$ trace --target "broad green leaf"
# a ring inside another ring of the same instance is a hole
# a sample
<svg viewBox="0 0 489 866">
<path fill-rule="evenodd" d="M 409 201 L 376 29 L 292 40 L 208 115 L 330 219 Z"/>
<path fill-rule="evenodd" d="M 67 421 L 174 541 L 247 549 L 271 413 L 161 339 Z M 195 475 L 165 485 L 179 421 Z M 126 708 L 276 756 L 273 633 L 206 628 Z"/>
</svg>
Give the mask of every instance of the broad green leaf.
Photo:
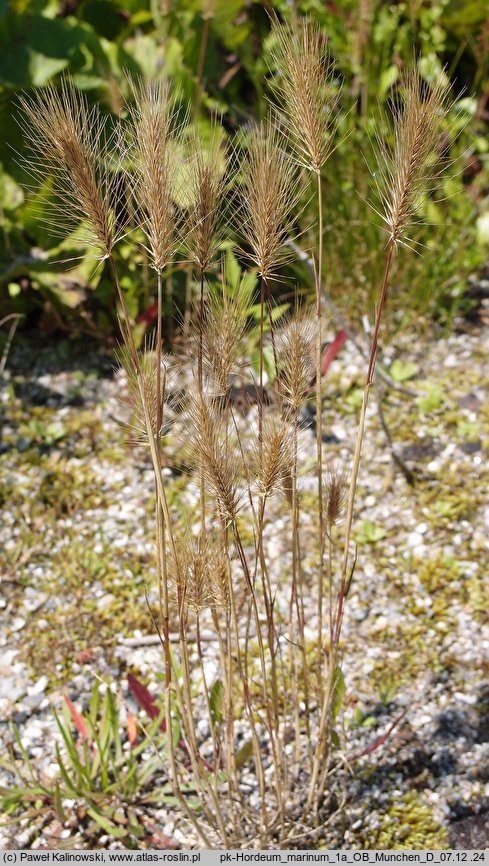
<svg viewBox="0 0 489 866">
<path fill-rule="evenodd" d="M 235 288 L 239 287 L 241 276 L 241 270 L 237 259 L 232 250 L 228 250 L 225 260 L 225 272 L 226 280 L 230 287 Z"/>
</svg>

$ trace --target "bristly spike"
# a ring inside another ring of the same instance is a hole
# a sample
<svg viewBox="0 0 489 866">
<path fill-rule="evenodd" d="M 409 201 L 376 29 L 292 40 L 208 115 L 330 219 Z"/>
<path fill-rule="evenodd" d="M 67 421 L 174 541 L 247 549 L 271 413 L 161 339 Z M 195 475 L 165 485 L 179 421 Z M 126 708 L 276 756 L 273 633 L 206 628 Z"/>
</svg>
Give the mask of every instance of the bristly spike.
<svg viewBox="0 0 489 866">
<path fill-rule="evenodd" d="M 252 454 L 252 464 L 257 483 L 259 496 L 268 497 L 282 485 L 284 478 L 290 475 L 292 464 L 292 450 L 290 446 L 290 428 L 286 420 L 275 415 L 265 416 L 263 430 L 263 444 L 256 442 Z"/>
<path fill-rule="evenodd" d="M 240 505 L 238 491 L 238 467 L 236 458 L 229 446 L 229 437 L 224 435 L 223 423 L 205 397 L 197 394 L 191 401 L 185 428 L 185 445 L 190 463 L 202 472 L 216 501 L 220 513 L 224 520 L 231 522 L 235 521 Z"/>
<path fill-rule="evenodd" d="M 346 470 L 336 461 L 330 461 L 327 470 L 324 499 L 326 507 L 325 510 L 326 521 L 329 529 L 337 524 L 343 515 L 345 510 L 348 492 L 348 476 Z"/>
<path fill-rule="evenodd" d="M 299 161 L 302 165 L 318 174 L 332 152 L 340 90 L 335 80 L 335 70 L 327 49 L 325 34 L 317 24 L 307 19 L 301 18 L 290 23 L 273 23 L 274 48 L 272 52 L 273 68 L 280 73 L 273 80 L 272 85 L 278 97 L 281 111 L 278 117 L 279 128 L 290 141 Z"/>
<path fill-rule="evenodd" d="M 193 538 L 190 531 L 185 531 L 176 541 L 175 547 L 169 551 L 169 573 L 174 587 L 177 604 L 183 608 L 183 613 L 186 617 L 189 611 L 199 612 L 207 607 L 228 608 L 229 602 L 226 556 L 220 541 L 208 533 L 204 539 L 197 540 Z"/>
<path fill-rule="evenodd" d="M 274 269 L 290 257 L 286 244 L 293 225 L 293 213 L 301 194 L 300 177 L 293 159 L 283 150 L 281 136 L 269 121 L 252 127 L 250 131 L 247 150 L 243 163 L 243 206 L 239 216 L 241 223 L 240 228 L 251 249 L 250 257 L 261 275 L 266 279 L 272 278 Z"/>
<path fill-rule="evenodd" d="M 441 137 L 441 124 L 453 105 L 449 93 L 449 85 L 444 73 L 438 74 L 429 84 L 422 78 L 419 70 L 404 73 L 400 83 L 401 104 L 393 107 L 394 129 L 394 147 L 388 151 L 383 141 L 379 142 L 380 165 L 375 178 L 375 184 L 380 202 L 378 209 L 389 234 L 389 244 L 409 246 L 408 231 L 416 217 L 421 199 L 436 186 L 447 160 L 442 158 L 438 147 Z"/>
<path fill-rule="evenodd" d="M 229 181 L 228 162 L 223 143 L 222 129 L 214 119 L 209 141 L 205 143 L 197 132 L 191 143 L 191 157 L 187 172 L 188 192 L 190 203 L 184 216 L 183 243 L 193 261 L 202 273 L 206 271 L 215 253 L 220 238 L 219 234 L 224 196 Z"/>
<path fill-rule="evenodd" d="M 228 392 L 232 375 L 237 372 L 241 355 L 244 355 L 243 340 L 248 326 L 249 312 L 254 300 L 254 281 L 245 275 L 229 293 L 228 276 L 224 267 L 221 287 L 213 285 L 208 287 L 204 315 L 203 340 L 203 355 L 205 367 L 221 394 Z"/>
<path fill-rule="evenodd" d="M 317 319 L 307 308 L 303 311 L 298 311 L 279 332 L 277 336 L 277 355 L 279 371 L 279 382 L 281 398 L 293 413 L 297 413 L 309 394 L 311 380 L 314 376 L 317 332 Z"/>
<path fill-rule="evenodd" d="M 173 259 L 175 244 L 176 207 L 174 202 L 177 171 L 180 161 L 180 148 L 182 136 L 182 125 L 178 123 L 174 103 L 174 96 L 167 80 L 149 81 L 139 79 L 131 84 L 134 102 L 130 109 L 131 125 L 129 131 L 129 154 L 132 165 L 134 192 L 139 218 L 146 237 L 152 267 L 160 273 Z"/>
<path fill-rule="evenodd" d="M 58 89 L 51 85 L 19 98 L 24 117 L 19 121 L 30 153 L 26 161 L 30 175 L 37 182 L 43 182 L 49 176 L 54 176 L 54 190 L 57 196 L 56 206 L 50 222 L 56 231 L 64 236 L 79 222 L 87 223 L 90 233 L 86 241 L 94 245 L 103 257 L 109 256 L 120 235 L 116 224 L 118 171 L 117 167 L 122 161 L 122 156 L 115 144 L 114 136 L 107 133 L 107 118 L 103 117 L 97 107 L 89 108 L 85 95 L 78 92 L 71 81 L 65 78 Z"/>
<path fill-rule="evenodd" d="M 120 369 L 125 373 L 125 387 L 117 399 L 122 410 L 121 425 L 127 429 L 130 444 L 148 446 L 150 436 L 156 439 L 161 435 L 164 422 L 164 406 L 167 401 L 167 378 L 170 367 L 169 358 L 162 358 L 160 376 L 158 376 L 155 364 L 156 349 L 155 344 L 155 335 L 146 341 L 144 350 L 138 353 L 138 365 L 136 365 L 132 354 L 127 347 L 122 347 L 116 354 Z M 142 402 L 141 387 L 146 404 L 147 412 Z M 148 431 L 148 417 L 150 426 Z M 129 418 L 126 417 L 129 409 Z"/>
</svg>

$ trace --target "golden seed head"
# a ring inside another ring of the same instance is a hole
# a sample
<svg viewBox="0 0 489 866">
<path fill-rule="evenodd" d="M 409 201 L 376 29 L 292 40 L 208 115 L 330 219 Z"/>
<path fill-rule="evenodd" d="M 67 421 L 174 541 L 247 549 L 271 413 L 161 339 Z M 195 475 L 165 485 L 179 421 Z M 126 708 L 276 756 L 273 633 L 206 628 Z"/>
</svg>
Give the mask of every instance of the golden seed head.
<svg viewBox="0 0 489 866">
<path fill-rule="evenodd" d="M 301 164 L 318 174 L 331 153 L 336 122 L 337 107 L 339 99 L 339 90 L 334 81 L 334 66 L 327 51 L 325 35 L 319 26 L 309 20 L 302 18 L 292 23 L 275 23 L 273 27 L 275 47 L 272 53 L 273 67 L 280 74 L 274 80 L 273 85 L 279 99 L 281 111 L 280 129 L 288 136 Z"/>
</svg>

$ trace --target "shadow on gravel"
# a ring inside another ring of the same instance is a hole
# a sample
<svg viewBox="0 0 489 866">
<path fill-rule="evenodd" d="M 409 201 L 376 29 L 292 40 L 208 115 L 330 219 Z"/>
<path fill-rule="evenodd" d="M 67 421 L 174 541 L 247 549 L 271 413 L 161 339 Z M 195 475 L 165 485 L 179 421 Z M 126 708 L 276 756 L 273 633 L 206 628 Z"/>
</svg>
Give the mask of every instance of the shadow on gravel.
<svg viewBox="0 0 489 866">
<path fill-rule="evenodd" d="M 448 831 L 450 846 L 455 849 L 486 849 L 489 845 L 489 798 L 484 798 L 477 802 L 472 804 L 470 809 L 466 807 L 464 816 L 452 822 L 449 826 Z"/>
</svg>

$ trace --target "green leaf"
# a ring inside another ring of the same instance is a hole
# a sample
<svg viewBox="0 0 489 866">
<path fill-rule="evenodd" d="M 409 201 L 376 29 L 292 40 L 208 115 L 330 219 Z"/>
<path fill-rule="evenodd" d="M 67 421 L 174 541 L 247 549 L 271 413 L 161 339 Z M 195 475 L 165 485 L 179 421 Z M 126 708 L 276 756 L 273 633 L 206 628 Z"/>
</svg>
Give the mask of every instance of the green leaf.
<svg viewBox="0 0 489 866">
<path fill-rule="evenodd" d="M 226 280 L 230 287 L 235 288 L 239 286 L 241 278 L 241 270 L 238 262 L 232 250 L 228 250 L 225 260 L 225 270 Z"/>
<path fill-rule="evenodd" d="M 362 524 L 360 531 L 357 535 L 357 540 L 363 543 L 369 543 L 373 544 L 382 539 L 387 535 L 383 527 L 377 526 L 367 519 Z"/>
<path fill-rule="evenodd" d="M 379 96 L 383 99 L 396 81 L 398 80 L 399 74 L 399 69 L 397 65 L 391 65 L 381 73 L 379 81 Z"/>
<path fill-rule="evenodd" d="M 68 791 L 73 792 L 77 795 L 80 795 L 82 788 L 78 787 L 71 778 L 61 756 L 60 750 L 58 744 L 56 744 L 56 757 L 61 778 L 66 787 Z"/>
<path fill-rule="evenodd" d="M 333 687 L 332 710 L 332 720 L 334 721 L 337 717 L 342 707 L 344 696 L 346 691 L 346 687 L 343 673 L 340 667 L 336 665 L 333 675 Z"/>
<path fill-rule="evenodd" d="M 55 789 L 54 801 L 55 809 L 57 815 L 60 820 L 64 822 L 67 817 L 62 805 L 62 799 L 60 789 L 57 781 Z"/>
<path fill-rule="evenodd" d="M 434 503 L 434 510 L 442 517 L 449 518 L 455 516 L 458 510 L 457 504 L 451 501 L 447 500 L 439 500 Z"/>
<path fill-rule="evenodd" d="M 445 394 L 443 390 L 440 386 L 432 386 L 426 393 L 424 396 L 417 398 L 417 406 L 426 414 L 430 414 L 441 408 L 445 402 Z"/>
<path fill-rule="evenodd" d="M 235 757 L 235 763 L 236 769 L 238 769 L 250 761 L 253 756 L 253 746 L 251 741 L 248 741 L 240 748 Z"/>
<path fill-rule="evenodd" d="M 223 703 L 224 687 L 221 679 L 217 679 L 214 683 L 211 689 L 209 699 L 211 716 L 215 725 L 219 726 L 221 724 L 223 717 L 222 707 Z"/>
<path fill-rule="evenodd" d="M 391 364 L 389 372 L 392 378 L 396 382 L 401 383 L 413 378 L 418 373 L 418 368 L 416 364 L 412 362 L 404 362 L 398 359 L 397 359 Z"/>
<path fill-rule="evenodd" d="M 104 831 L 113 837 L 121 839 L 127 836 L 127 829 L 119 827 L 104 815 L 92 808 L 88 808 L 87 813 Z"/>
<path fill-rule="evenodd" d="M 340 747 L 340 740 L 338 735 L 334 728 L 331 732 L 331 744 L 334 749 L 339 749 Z"/>
</svg>

